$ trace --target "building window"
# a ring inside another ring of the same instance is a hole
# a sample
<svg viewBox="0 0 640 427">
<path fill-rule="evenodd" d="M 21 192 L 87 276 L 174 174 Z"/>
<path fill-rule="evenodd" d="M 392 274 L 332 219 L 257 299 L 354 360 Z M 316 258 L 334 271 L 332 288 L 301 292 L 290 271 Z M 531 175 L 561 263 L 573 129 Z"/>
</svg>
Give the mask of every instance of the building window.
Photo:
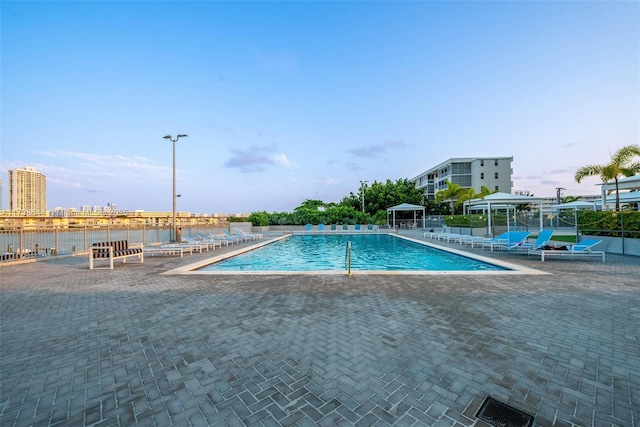
<svg viewBox="0 0 640 427">
<path fill-rule="evenodd" d="M 480 160 L 480 165 L 481 167 L 484 166 L 484 160 Z"/>
<path fill-rule="evenodd" d="M 498 179 L 498 172 L 495 172 L 495 179 Z"/>
<path fill-rule="evenodd" d="M 494 162 L 494 166 L 498 166 L 498 159 L 495 159 Z"/>
<path fill-rule="evenodd" d="M 495 191 L 498 191 L 499 189 L 498 185 L 495 186 Z"/>
<path fill-rule="evenodd" d="M 480 175 L 480 179 L 484 179 L 484 173 L 481 173 Z"/>
</svg>

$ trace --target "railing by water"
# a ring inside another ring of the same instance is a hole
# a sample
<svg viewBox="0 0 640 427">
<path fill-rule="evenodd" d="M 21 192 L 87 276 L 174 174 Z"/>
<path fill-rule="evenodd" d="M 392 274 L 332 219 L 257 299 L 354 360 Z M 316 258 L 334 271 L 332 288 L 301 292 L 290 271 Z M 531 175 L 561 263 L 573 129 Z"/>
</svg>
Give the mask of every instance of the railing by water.
<svg viewBox="0 0 640 427">
<path fill-rule="evenodd" d="M 107 226 L 93 226 L 71 227 L 46 226 L 35 229 L 25 229 L 20 227 L 0 229 L 0 264 L 20 260 L 87 253 L 93 243 L 104 241 L 127 240 L 131 244 L 138 244 L 151 245 L 171 241 L 172 226 L 120 225 L 109 225 Z M 217 225 L 216 227 L 207 226 L 191 227 L 183 227 L 181 232 L 183 236 L 191 237 L 200 234 L 219 233 L 224 226 Z"/>
<path fill-rule="evenodd" d="M 351 262 L 352 248 L 352 244 L 350 240 L 347 243 L 345 257 L 345 266 L 347 269 L 348 275 L 351 275 Z"/>
</svg>

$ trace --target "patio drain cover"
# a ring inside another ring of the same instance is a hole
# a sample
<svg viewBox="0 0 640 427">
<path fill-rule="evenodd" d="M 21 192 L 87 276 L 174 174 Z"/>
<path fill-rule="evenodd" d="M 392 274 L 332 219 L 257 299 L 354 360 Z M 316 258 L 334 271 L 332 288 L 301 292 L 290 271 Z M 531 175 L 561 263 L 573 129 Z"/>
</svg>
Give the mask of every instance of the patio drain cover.
<svg viewBox="0 0 640 427">
<path fill-rule="evenodd" d="M 476 417 L 485 421 L 492 425 L 499 427 L 529 427 L 533 426 L 534 417 L 524 412 L 513 407 L 498 401 L 490 397 L 487 397 L 481 406 L 476 416 Z"/>
</svg>

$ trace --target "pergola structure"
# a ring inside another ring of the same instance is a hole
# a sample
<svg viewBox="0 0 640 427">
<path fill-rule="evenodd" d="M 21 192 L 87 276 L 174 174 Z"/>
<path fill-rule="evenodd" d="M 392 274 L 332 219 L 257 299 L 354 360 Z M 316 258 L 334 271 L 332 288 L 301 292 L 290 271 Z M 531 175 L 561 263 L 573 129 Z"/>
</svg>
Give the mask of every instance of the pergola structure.
<svg viewBox="0 0 640 427">
<path fill-rule="evenodd" d="M 425 215 L 425 207 L 420 205 L 416 205 L 407 203 L 403 203 L 401 204 L 387 208 L 387 222 L 389 225 L 389 217 L 390 211 L 392 214 L 392 221 L 393 219 L 392 225 L 394 229 L 396 225 L 396 211 L 413 211 L 414 221 L 415 224 L 417 220 L 416 215 L 418 211 L 422 213 L 422 219 Z"/>
<path fill-rule="evenodd" d="M 492 211 L 495 209 L 506 209 L 508 213 L 509 209 L 515 209 L 517 205 L 526 205 L 536 203 L 538 204 L 540 230 L 543 230 L 542 198 L 498 192 L 486 196 L 482 199 L 473 199 L 466 202 L 470 209 L 483 209 L 487 212 L 488 220 L 488 233 L 492 235 Z M 509 227 L 509 223 L 507 220 L 507 224 Z"/>
<path fill-rule="evenodd" d="M 636 176 L 627 177 L 618 179 L 618 189 L 623 191 L 619 193 L 621 203 L 640 203 L 640 175 L 634 175 Z M 607 194 L 608 192 L 615 191 L 616 187 L 614 179 L 607 182 L 599 184 L 601 187 L 601 198 L 600 202 L 603 210 L 608 210 L 608 205 L 615 204 L 615 194 Z"/>
</svg>

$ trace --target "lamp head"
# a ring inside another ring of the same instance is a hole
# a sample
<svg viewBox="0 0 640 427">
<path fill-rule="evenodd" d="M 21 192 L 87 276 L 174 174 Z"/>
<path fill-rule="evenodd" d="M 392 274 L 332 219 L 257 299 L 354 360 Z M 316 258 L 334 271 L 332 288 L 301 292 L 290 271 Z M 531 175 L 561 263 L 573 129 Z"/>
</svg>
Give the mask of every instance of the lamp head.
<svg viewBox="0 0 640 427">
<path fill-rule="evenodd" d="M 166 139 L 171 139 L 171 135 L 167 135 L 162 138 Z"/>
<path fill-rule="evenodd" d="M 176 136 L 178 137 L 176 138 L 187 137 L 189 136 L 185 134 L 180 134 Z"/>
</svg>

